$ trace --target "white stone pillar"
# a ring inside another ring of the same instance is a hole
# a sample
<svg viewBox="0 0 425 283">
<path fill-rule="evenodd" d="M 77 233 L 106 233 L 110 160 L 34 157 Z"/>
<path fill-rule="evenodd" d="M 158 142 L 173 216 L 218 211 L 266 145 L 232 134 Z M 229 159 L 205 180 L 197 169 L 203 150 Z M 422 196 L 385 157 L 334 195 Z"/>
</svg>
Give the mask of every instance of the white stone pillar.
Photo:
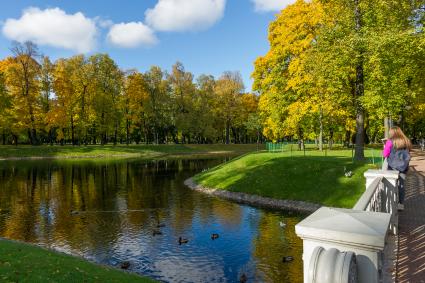
<svg viewBox="0 0 425 283">
<path fill-rule="evenodd" d="M 365 172 L 364 175 L 366 179 L 366 189 L 368 189 L 370 185 L 376 178 L 380 178 L 383 177 L 387 179 L 389 181 L 395 186 L 397 185 L 397 181 L 399 177 L 399 172 L 394 170 L 374 170 L 370 169 Z"/>
<path fill-rule="evenodd" d="M 309 283 L 308 273 L 310 260 L 315 247 L 320 246 L 326 249 L 335 248 L 341 251 L 351 251 L 356 254 L 358 269 L 359 283 L 378 283 L 382 266 L 384 248 L 391 215 L 387 213 L 370 212 L 346 209 L 322 207 L 295 226 L 296 232 L 299 237 L 303 239 L 304 283 Z"/>
</svg>

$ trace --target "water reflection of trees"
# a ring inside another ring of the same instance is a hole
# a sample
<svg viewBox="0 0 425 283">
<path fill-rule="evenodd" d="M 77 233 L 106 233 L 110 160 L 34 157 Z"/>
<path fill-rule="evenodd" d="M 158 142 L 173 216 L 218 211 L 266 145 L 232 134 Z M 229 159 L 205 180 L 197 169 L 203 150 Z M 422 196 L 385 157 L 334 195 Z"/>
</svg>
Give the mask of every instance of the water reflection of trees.
<svg viewBox="0 0 425 283">
<path fill-rule="evenodd" d="M 289 282 L 294 283 L 303 281 L 302 258 L 298 254 L 302 247 L 302 242 L 293 231 L 295 225 L 300 219 L 296 217 L 285 218 L 286 227 L 283 230 L 278 223 L 283 219 L 280 215 L 269 213 L 263 213 L 258 228 L 258 235 L 254 242 L 254 250 L 253 254 L 256 264 L 257 275 L 265 282 Z M 281 259 L 285 256 L 294 256 L 294 262 L 283 263 Z"/>
<path fill-rule="evenodd" d="M 209 236 L 217 228 L 224 232 L 233 234 L 235 246 L 242 240 L 244 248 L 253 250 L 252 261 L 259 276 L 266 282 L 285 280 L 281 282 L 297 282 L 301 275 L 302 267 L 300 258 L 289 264 L 280 263 L 283 255 L 294 255 L 301 244 L 293 232 L 283 231 L 278 224 L 279 217 L 272 213 L 252 213 L 251 209 L 190 191 L 182 185 L 185 178 L 206 167 L 205 161 L 168 160 L 164 161 L 66 162 L 49 161 L 35 162 L 19 162 L 9 163 L 0 168 L 0 236 L 32 242 L 93 258 L 100 261 L 122 254 L 134 253 L 138 257 L 143 256 L 145 261 L 154 268 L 158 262 L 164 262 L 165 258 L 161 258 L 156 251 L 166 249 L 174 249 L 176 239 L 180 236 L 194 237 L 201 233 L 203 238 L 210 241 Z M 152 232 L 158 223 L 165 223 L 164 235 L 160 237 L 153 237 Z M 192 254 L 199 257 L 214 251 L 214 247 L 207 246 Z M 254 231 L 259 234 L 252 241 L 243 239 L 254 235 L 243 235 Z M 221 266 L 223 260 L 218 252 L 216 268 Z M 217 244 L 224 243 L 226 235 L 221 235 L 220 240 Z M 239 263 L 232 262 L 236 270 Z M 294 223 L 288 223 L 288 227 L 293 227 Z"/>
<path fill-rule="evenodd" d="M 204 166 L 193 161 L 173 160 L 168 161 L 95 163 L 85 162 L 72 162 L 60 163 L 52 161 L 46 162 L 23 162 L 11 163 L 1 168 L 0 183 L 0 200 L 1 208 L 8 213 L 0 215 L 0 231 L 3 236 L 32 242 L 40 242 L 49 246 L 52 242 L 61 243 L 74 250 L 113 245 L 121 234 L 121 230 L 125 227 L 137 234 L 143 229 L 148 229 L 167 220 L 177 235 L 190 228 L 195 211 L 200 211 L 201 217 L 208 218 L 213 213 L 220 214 L 220 208 L 212 202 L 203 201 L 204 196 L 184 191 L 181 184 L 187 176 L 181 173 L 185 170 L 192 172 Z M 117 211 L 139 210 L 139 212 L 117 213 Z"/>
</svg>

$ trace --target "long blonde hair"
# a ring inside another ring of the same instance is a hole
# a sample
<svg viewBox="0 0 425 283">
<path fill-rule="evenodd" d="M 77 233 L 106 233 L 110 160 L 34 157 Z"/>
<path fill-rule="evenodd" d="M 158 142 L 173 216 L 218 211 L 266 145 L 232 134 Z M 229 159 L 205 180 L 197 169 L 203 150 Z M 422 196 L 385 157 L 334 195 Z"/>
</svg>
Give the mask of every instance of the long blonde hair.
<svg viewBox="0 0 425 283">
<path fill-rule="evenodd" d="M 411 141 L 407 138 L 400 128 L 396 126 L 392 127 L 391 127 L 389 131 L 389 136 L 392 141 L 393 145 L 395 148 L 396 149 L 407 149 L 410 151 L 412 147 Z"/>
</svg>

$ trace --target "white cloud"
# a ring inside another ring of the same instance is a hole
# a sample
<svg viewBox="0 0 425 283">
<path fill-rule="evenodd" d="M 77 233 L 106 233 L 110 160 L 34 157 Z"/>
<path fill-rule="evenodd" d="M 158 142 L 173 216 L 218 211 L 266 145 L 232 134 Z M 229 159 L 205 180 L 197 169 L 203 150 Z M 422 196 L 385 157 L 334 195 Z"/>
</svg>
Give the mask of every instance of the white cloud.
<svg viewBox="0 0 425 283">
<path fill-rule="evenodd" d="M 103 18 L 103 17 L 98 16 L 94 18 L 94 20 L 97 24 L 99 27 L 104 28 L 109 28 L 114 24 L 112 20 Z"/>
<path fill-rule="evenodd" d="M 294 0 L 251 0 L 255 5 L 255 10 L 258 12 L 264 12 L 279 11 L 283 9 L 287 6 L 294 3 L 296 1 Z"/>
<path fill-rule="evenodd" d="M 148 9 L 145 13 L 147 24 L 156 30 L 161 31 L 177 31 L 200 30 L 206 29 L 210 27 L 223 17 L 226 1 L 227 0 L 158 0 L 158 2 L 153 9 Z"/>
<path fill-rule="evenodd" d="M 129 48 L 133 48 L 142 45 L 148 46 L 156 44 L 158 40 L 157 39 L 152 29 L 140 22 L 130 22 L 126 23 L 114 24 L 111 28 L 109 32 L 107 37 L 109 42 L 116 46 L 120 47 Z"/>
<path fill-rule="evenodd" d="M 24 10 L 20 19 L 7 19 L 2 29 L 3 33 L 7 38 L 21 42 L 28 41 L 32 41 L 40 45 L 45 45 L 74 50 L 84 53 L 93 50 L 96 44 L 97 30 L 95 21 L 86 17 L 80 12 L 73 14 L 67 14 L 62 10 L 58 8 L 54 8 L 42 10 L 38 8 L 29 8 Z"/>
</svg>

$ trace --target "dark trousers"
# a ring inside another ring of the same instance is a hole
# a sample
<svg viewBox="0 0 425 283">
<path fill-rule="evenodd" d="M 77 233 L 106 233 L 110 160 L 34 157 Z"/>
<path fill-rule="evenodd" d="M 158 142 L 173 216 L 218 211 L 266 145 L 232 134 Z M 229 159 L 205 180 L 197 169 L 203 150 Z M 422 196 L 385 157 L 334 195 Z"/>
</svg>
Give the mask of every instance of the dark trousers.
<svg viewBox="0 0 425 283">
<path fill-rule="evenodd" d="M 400 172 L 398 182 L 399 199 L 399 203 L 402 204 L 403 204 L 405 196 L 405 186 L 406 176 L 406 172 L 404 173 Z"/>
<path fill-rule="evenodd" d="M 405 195 L 405 185 L 407 170 L 404 172 L 399 172 L 398 186 L 399 198 L 399 203 L 402 204 L 404 203 Z M 388 170 L 394 170 L 389 166 L 388 165 Z"/>
</svg>

